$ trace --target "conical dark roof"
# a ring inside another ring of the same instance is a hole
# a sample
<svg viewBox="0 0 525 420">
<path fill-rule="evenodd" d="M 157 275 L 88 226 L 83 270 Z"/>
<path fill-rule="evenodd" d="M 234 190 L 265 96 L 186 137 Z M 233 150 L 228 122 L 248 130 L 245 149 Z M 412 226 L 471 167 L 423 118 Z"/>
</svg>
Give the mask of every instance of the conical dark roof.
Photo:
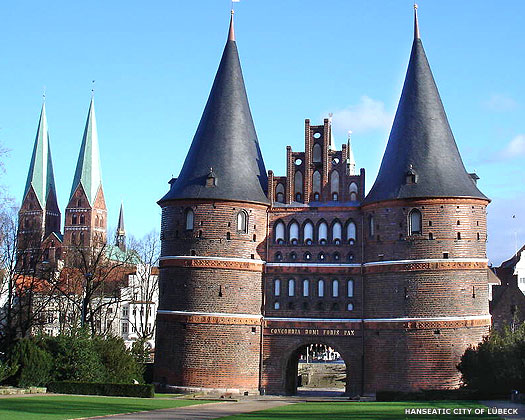
<svg viewBox="0 0 525 420">
<path fill-rule="evenodd" d="M 236 44 L 233 32 L 233 15 L 228 38 L 206 107 L 179 176 L 171 185 L 171 189 L 159 202 L 174 199 L 214 199 L 263 203 L 269 203 L 266 195 L 267 187 L 267 176 L 248 102 Z"/>
<path fill-rule="evenodd" d="M 437 197 L 471 197 L 487 199 L 476 186 L 472 178 L 465 169 L 453 135 L 419 35 L 416 16 L 415 35 L 404 86 L 386 149 L 376 181 L 365 199 L 364 204 L 393 199 Z M 413 174 L 415 182 L 411 182 L 410 172 Z"/>
</svg>

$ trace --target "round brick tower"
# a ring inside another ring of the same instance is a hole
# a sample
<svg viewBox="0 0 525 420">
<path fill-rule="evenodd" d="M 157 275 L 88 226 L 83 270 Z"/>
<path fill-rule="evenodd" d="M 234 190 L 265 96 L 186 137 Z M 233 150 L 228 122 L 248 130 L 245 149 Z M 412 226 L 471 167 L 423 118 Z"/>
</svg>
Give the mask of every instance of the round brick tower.
<svg viewBox="0 0 525 420">
<path fill-rule="evenodd" d="M 268 207 L 266 174 L 247 98 L 234 35 L 232 14 L 228 39 L 207 104 L 179 177 L 171 181 L 170 191 L 158 202 L 162 209 L 160 276 L 159 282 L 160 300 L 157 322 L 155 376 L 158 382 L 185 388 L 238 389 L 242 391 L 256 391 L 259 385 L 262 306 L 262 278 Z"/>
<path fill-rule="evenodd" d="M 385 153 L 377 178 L 363 205 L 365 252 L 364 264 L 365 359 L 365 391 L 435 389 L 458 387 L 461 375 L 456 367 L 467 346 L 479 343 L 488 332 L 491 320 L 488 305 L 486 242 L 486 207 L 489 201 L 477 188 L 474 176 L 467 173 L 462 162 L 420 39 L 416 11 L 414 41 L 402 94 Z"/>
</svg>

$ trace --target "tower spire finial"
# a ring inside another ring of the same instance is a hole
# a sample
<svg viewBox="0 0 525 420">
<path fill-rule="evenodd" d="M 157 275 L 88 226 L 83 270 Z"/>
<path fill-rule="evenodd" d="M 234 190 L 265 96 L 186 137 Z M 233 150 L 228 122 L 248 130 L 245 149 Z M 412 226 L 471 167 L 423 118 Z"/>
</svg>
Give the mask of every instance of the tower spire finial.
<svg viewBox="0 0 525 420">
<path fill-rule="evenodd" d="M 92 80 L 91 98 L 93 99 L 94 98 L 95 86 L 95 80 Z"/>
<path fill-rule="evenodd" d="M 414 5 L 414 39 L 420 39 L 419 25 L 418 22 L 418 16 L 417 12 L 418 6 L 415 2 Z"/>
<path fill-rule="evenodd" d="M 228 37 L 228 41 L 235 41 L 234 22 L 234 14 L 233 3 L 232 5 L 231 14 L 229 30 Z"/>
</svg>

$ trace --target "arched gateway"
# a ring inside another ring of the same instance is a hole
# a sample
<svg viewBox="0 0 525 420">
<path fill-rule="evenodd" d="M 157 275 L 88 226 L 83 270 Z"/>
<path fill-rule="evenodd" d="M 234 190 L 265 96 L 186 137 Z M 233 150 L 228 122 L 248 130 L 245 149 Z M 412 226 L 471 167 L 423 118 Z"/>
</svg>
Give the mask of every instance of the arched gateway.
<svg viewBox="0 0 525 420">
<path fill-rule="evenodd" d="M 209 388 L 280 394 L 296 392 L 297 364 L 302 347 L 315 343 L 335 348 L 346 364 L 348 395 L 380 391 L 456 388 L 461 381 L 456 366 L 467 346 L 478 344 L 489 330 L 486 245 L 486 207 L 489 201 L 478 189 L 473 177 L 464 168 L 420 39 L 416 16 L 414 38 L 405 83 L 383 160 L 376 181 L 365 198 L 365 170 L 355 173 L 350 141 L 337 151 L 330 118 L 315 126 L 305 121 L 304 152 L 286 148 L 286 176 L 266 173 L 248 103 L 231 19 L 228 39 L 206 108 L 179 177 L 170 181 L 170 190 L 159 202 L 162 208 L 162 250 L 159 281 L 160 299 L 157 321 L 155 380 L 182 388 Z"/>
</svg>

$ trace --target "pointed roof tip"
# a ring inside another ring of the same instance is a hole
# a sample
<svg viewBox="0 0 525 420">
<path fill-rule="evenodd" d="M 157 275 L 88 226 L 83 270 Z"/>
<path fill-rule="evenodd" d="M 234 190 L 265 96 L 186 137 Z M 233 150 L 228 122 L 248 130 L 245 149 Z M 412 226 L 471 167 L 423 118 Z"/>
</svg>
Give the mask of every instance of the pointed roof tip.
<svg viewBox="0 0 525 420">
<path fill-rule="evenodd" d="M 123 206 L 123 202 L 121 202 L 121 204 L 119 214 L 118 224 L 117 229 L 118 233 L 122 232 L 122 234 L 125 230 L 124 223 Z"/>
<path fill-rule="evenodd" d="M 418 20 L 418 13 L 417 15 L 418 6 L 415 2 L 414 5 L 414 40 L 420 39 L 420 34 Z"/>
<path fill-rule="evenodd" d="M 228 37 L 228 41 L 235 41 L 234 21 L 234 11 L 232 8 L 231 13 L 231 15 L 229 29 Z"/>
</svg>

